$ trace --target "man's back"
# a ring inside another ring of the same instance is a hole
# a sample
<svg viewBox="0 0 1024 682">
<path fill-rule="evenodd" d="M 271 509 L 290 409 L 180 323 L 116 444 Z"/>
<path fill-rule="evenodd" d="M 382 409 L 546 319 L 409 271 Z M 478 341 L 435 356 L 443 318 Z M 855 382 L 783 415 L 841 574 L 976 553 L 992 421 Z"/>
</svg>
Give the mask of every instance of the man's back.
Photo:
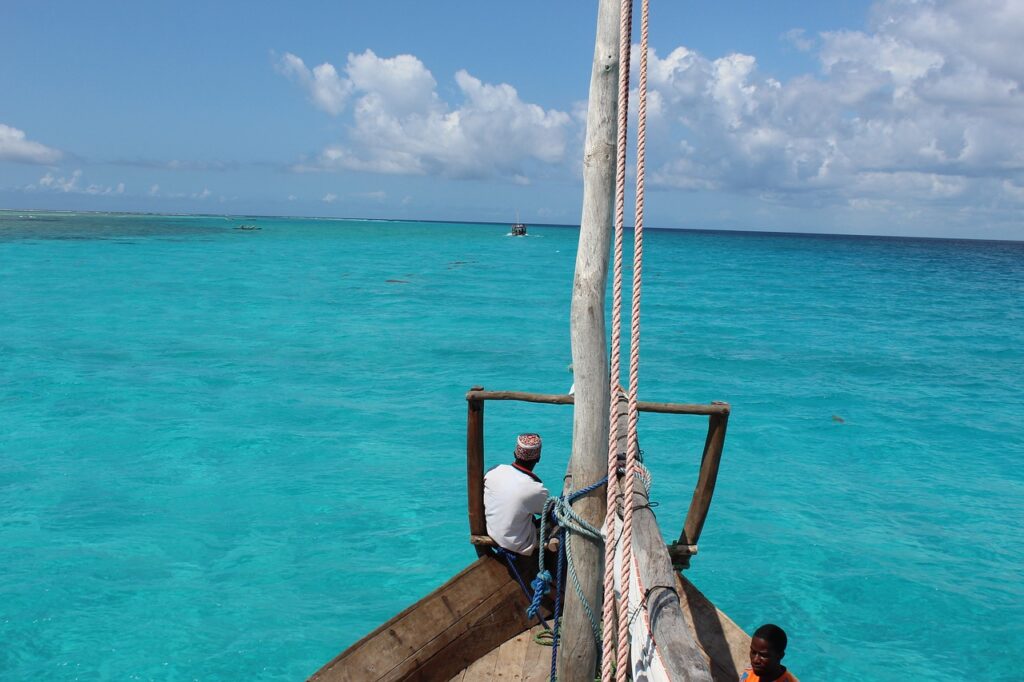
<svg viewBox="0 0 1024 682">
<path fill-rule="evenodd" d="M 541 514 L 549 493 L 537 476 L 527 469 L 514 465 L 502 464 L 488 471 L 484 478 L 484 497 L 487 533 L 504 549 L 521 554 L 531 554 L 537 546 L 537 531 L 533 518 L 533 514 Z"/>
</svg>

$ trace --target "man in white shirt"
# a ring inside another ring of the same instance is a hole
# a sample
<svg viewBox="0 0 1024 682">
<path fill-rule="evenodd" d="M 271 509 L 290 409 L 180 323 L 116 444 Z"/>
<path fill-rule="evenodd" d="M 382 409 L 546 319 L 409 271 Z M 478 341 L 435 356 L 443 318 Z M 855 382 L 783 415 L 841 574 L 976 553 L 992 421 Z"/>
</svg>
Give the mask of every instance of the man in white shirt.
<svg viewBox="0 0 1024 682">
<path fill-rule="evenodd" d="M 512 464 L 498 465 L 487 472 L 484 478 L 484 499 L 487 533 L 502 548 L 523 555 L 530 555 L 535 552 L 538 542 L 538 533 L 535 515 L 542 514 L 549 493 L 539 478 L 533 471 L 541 456 L 541 439 L 538 434 L 526 433 L 518 435 Z"/>
</svg>

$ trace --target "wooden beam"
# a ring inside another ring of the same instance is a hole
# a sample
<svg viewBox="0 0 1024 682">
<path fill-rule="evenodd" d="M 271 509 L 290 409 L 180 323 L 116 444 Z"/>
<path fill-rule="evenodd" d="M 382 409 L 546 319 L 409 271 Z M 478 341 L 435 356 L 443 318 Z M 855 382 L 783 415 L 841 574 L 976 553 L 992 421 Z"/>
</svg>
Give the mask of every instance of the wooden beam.
<svg viewBox="0 0 1024 682">
<path fill-rule="evenodd" d="M 470 543 L 479 547 L 498 547 L 497 543 L 489 535 L 471 534 L 470 537 Z"/>
<path fill-rule="evenodd" d="M 583 202 L 570 312 L 570 335 L 576 395 L 569 474 L 576 490 L 591 485 L 605 476 L 608 438 L 609 370 L 605 321 L 605 301 L 613 216 L 617 121 L 620 0 L 600 0 L 591 77 L 583 167 Z M 589 619 L 575 590 L 568 589 L 566 596 L 557 674 L 559 682 L 592 682 L 597 668 L 597 648 Z M 602 547 L 592 540 L 577 536 L 572 543 L 572 556 L 583 594 L 596 613 L 601 613 L 602 593 Z M 603 524 L 605 508 L 605 490 L 600 488 L 576 502 L 575 509 L 589 524 L 599 527 Z"/>
<path fill-rule="evenodd" d="M 711 504 L 717 479 L 728 421 L 728 414 L 709 416 L 709 426 L 697 482 L 681 535 L 676 545 L 697 545 Z M 688 557 L 676 557 L 676 564 L 686 568 L 689 564 Z"/>
<path fill-rule="evenodd" d="M 632 545 L 635 570 L 643 591 L 645 615 L 649 620 L 651 634 L 670 680 L 693 682 L 713 682 L 706 654 L 702 651 L 684 615 L 677 586 L 677 577 L 657 521 L 651 508 L 647 492 L 642 485 L 636 485 L 632 502 L 634 507 L 632 521 Z M 627 417 L 627 400 L 621 396 L 618 405 L 618 448 L 620 452 L 626 449 Z M 625 503 L 623 487 L 620 479 L 618 500 L 620 505 Z"/>
<path fill-rule="evenodd" d="M 515 391 L 489 391 L 473 389 L 466 394 L 467 400 L 483 400 L 516 401 L 536 403 L 567 405 L 574 405 L 574 395 L 564 394 L 545 394 Z M 688 414 L 705 416 L 714 414 L 719 415 L 726 415 L 730 413 L 731 408 L 729 404 L 724 402 L 715 402 L 708 404 L 697 404 L 654 402 L 638 401 L 638 409 L 643 412 L 648 412 L 674 414 Z"/>
<path fill-rule="evenodd" d="M 469 523 L 471 536 L 487 536 L 483 494 L 484 460 L 484 400 L 466 397 L 468 401 L 467 424 L 467 486 Z M 483 391 L 482 387 L 474 387 L 473 391 Z"/>
<path fill-rule="evenodd" d="M 477 399 L 484 400 L 519 401 L 524 402 L 569 405 L 574 405 L 574 396 L 570 394 L 544 394 L 515 391 L 494 391 L 472 390 L 466 394 L 467 400 Z"/>
</svg>

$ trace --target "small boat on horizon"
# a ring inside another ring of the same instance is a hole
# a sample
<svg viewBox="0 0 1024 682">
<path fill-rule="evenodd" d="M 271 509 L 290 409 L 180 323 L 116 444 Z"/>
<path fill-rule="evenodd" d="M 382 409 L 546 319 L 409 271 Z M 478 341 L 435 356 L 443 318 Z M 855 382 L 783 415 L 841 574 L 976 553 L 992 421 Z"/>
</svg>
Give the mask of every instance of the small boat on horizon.
<svg viewBox="0 0 1024 682">
<path fill-rule="evenodd" d="M 519 218 L 519 213 L 517 210 L 516 214 L 516 218 L 515 222 L 511 226 L 511 236 L 527 236 L 527 228 L 526 224 L 521 222 Z"/>
</svg>

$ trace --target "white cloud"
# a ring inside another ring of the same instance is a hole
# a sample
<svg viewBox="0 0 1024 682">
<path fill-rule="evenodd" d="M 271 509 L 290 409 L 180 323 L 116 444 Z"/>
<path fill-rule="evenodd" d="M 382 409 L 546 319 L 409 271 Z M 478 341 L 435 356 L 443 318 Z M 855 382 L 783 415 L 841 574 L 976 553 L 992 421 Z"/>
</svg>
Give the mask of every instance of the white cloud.
<svg viewBox="0 0 1024 682">
<path fill-rule="evenodd" d="M 807 37 L 805 29 L 799 28 L 793 28 L 784 33 L 783 38 L 799 50 L 803 52 L 807 52 L 813 49 L 815 45 L 815 41 Z"/>
<path fill-rule="evenodd" d="M 125 184 L 120 182 L 113 186 L 102 185 L 91 183 L 83 187 L 80 181 L 84 178 L 81 169 L 77 169 L 67 176 L 58 176 L 51 172 L 45 173 L 40 179 L 24 188 L 28 191 L 45 191 L 63 193 L 72 193 L 92 195 L 123 195 L 125 191 Z"/>
<path fill-rule="evenodd" d="M 91 184 L 81 191 L 84 193 L 91 195 L 124 195 L 125 187 L 124 183 L 119 183 L 115 186 L 104 186 L 93 184 Z"/>
<path fill-rule="evenodd" d="M 149 196 L 158 196 L 160 192 L 160 188 L 159 184 L 152 184 L 148 192 Z"/>
<path fill-rule="evenodd" d="M 339 115 L 343 110 L 352 87 L 351 81 L 340 77 L 334 67 L 328 62 L 315 67 L 311 70 L 305 65 L 302 59 L 291 53 L 286 53 L 278 62 L 277 69 L 283 74 L 298 83 L 307 93 L 314 105 L 332 115 Z"/>
<path fill-rule="evenodd" d="M 868 31 L 825 32 L 809 43 L 799 30 L 788 36 L 802 48 L 814 48 L 822 71 L 780 83 L 761 74 L 754 56 L 733 54 L 713 60 L 682 46 L 661 57 L 652 50 L 649 69 L 653 139 L 649 142 L 648 175 L 657 186 L 690 189 L 721 189 L 760 195 L 800 204 L 812 200 L 858 207 L 890 200 L 930 202 L 954 200 L 964 204 L 999 195 L 1013 196 L 1012 187 L 1024 186 L 1024 61 L 1018 58 L 1020 36 L 1024 34 L 1024 3 L 1007 0 L 884 0 L 873 7 Z"/>
<path fill-rule="evenodd" d="M 1016 201 L 1024 203 L 1024 185 L 1019 185 L 1007 180 L 1002 183 L 1002 189 L 1007 195 Z"/>
<path fill-rule="evenodd" d="M 529 173 L 537 167 L 564 162 L 568 142 L 574 131 L 572 119 L 566 113 L 523 102 L 510 84 L 487 85 L 464 70 L 455 73 L 455 82 L 463 101 L 457 105 L 448 104 L 439 97 L 435 78 L 420 60 L 409 54 L 384 59 L 369 50 L 361 54 L 350 54 L 337 89 L 352 98 L 352 121 L 345 142 L 327 146 L 316 159 L 296 166 L 296 170 L 353 170 L 391 174 L 433 174 L 459 178 L 504 177 L 520 183 L 529 182 Z M 287 74 L 301 74 L 304 67 L 300 58 L 287 54 L 278 67 Z M 340 106 L 330 111 L 338 114 Z"/>
<path fill-rule="evenodd" d="M 325 194 L 321 201 L 330 204 L 336 202 L 338 196 L 336 193 L 330 192 Z"/>
<path fill-rule="evenodd" d="M 63 155 L 60 151 L 27 139 L 25 132 L 21 130 L 4 124 L 0 124 L 0 161 L 10 161 L 44 165 L 53 164 L 60 160 Z"/>
<path fill-rule="evenodd" d="M 82 176 L 82 170 L 76 169 L 70 176 L 64 177 L 58 177 L 49 171 L 37 181 L 37 187 L 64 193 L 78 191 L 78 182 Z"/>
</svg>

